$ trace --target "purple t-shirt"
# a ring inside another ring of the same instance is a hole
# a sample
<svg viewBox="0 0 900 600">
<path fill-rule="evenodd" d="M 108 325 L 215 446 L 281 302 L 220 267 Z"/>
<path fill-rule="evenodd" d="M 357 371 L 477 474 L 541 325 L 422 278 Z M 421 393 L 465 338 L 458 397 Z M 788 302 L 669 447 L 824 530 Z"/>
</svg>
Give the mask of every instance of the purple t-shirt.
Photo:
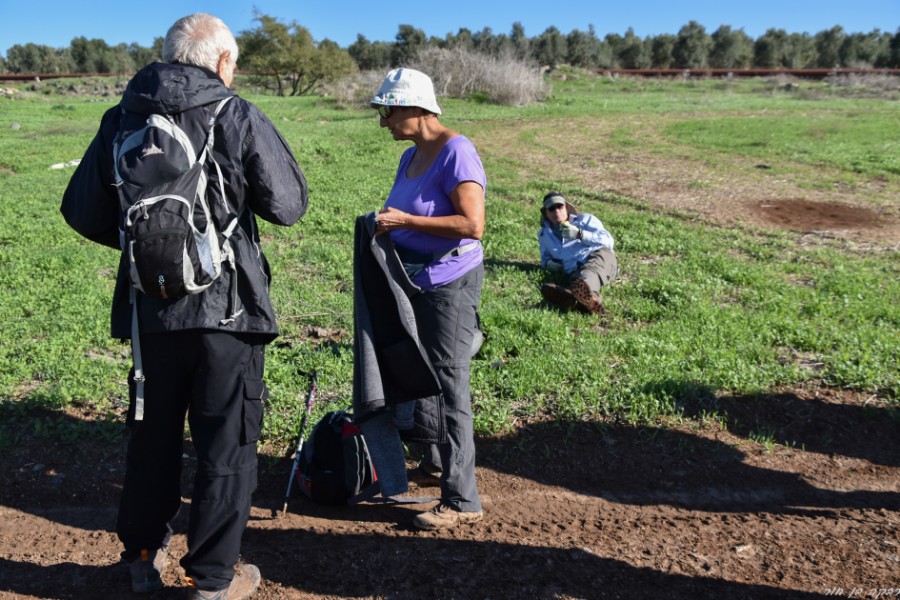
<svg viewBox="0 0 900 600">
<path fill-rule="evenodd" d="M 395 208 L 414 215 L 436 217 L 456 214 L 449 195 L 460 183 L 472 181 L 486 188 L 486 176 L 480 159 L 474 146 L 468 138 L 461 135 L 449 139 L 438 156 L 425 173 L 415 178 L 407 178 L 406 171 L 416 151 L 415 146 L 408 148 L 401 157 L 393 186 L 384 206 Z M 481 263 L 483 259 L 483 249 L 479 243 L 476 248 L 459 256 L 446 257 L 428 266 L 412 278 L 413 283 L 427 290 L 443 285 L 461 276 Z M 396 245 L 416 252 L 441 255 L 457 247 L 465 246 L 477 240 L 448 238 L 408 229 L 396 229 L 389 234 Z"/>
</svg>

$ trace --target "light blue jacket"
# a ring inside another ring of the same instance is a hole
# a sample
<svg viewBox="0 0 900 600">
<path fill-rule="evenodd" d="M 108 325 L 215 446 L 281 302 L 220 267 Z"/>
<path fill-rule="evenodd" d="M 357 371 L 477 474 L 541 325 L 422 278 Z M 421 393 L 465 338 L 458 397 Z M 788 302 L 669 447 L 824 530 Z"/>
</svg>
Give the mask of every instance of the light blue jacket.
<svg viewBox="0 0 900 600">
<path fill-rule="evenodd" d="M 553 260 L 561 262 L 566 273 L 571 275 L 576 272 L 592 253 L 603 247 L 613 250 L 614 240 L 598 218 L 588 213 L 572 214 L 570 209 L 570 223 L 582 230 L 582 239 L 562 239 L 561 234 L 558 227 L 554 227 L 550 222 L 542 218 L 542 226 L 538 234 L 541 257 L 541 267 L 546 268 L 548 261 Z"/>
</svg>

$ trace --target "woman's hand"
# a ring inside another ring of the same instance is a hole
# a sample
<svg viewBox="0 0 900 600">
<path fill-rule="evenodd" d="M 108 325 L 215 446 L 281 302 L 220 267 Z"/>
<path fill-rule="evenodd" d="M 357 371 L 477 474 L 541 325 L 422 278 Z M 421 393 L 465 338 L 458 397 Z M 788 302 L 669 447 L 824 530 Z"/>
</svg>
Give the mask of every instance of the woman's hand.
<svg viewBox="0 0 900 600">
<path fill-rule="evenodd" d="M 380 235 L 404 227 L 408 224 L 410 215 L 403 211 L 390 207 L 380 210 L 376 218 L 376 235 Z"/>
<path fill-rule="evenodd" d="M 477 183 L 468 181 L 459 184 L 449 195 L 456 214 L 443 216 L 423 216 L 415 215 L 390 207 L 382 209 L 377 216 L 376 236 L 399 229 L 410 229 L 442 237 L 457 239 L 471 238 L 480 240 L 484 232 L 485 214 L 483 188 Z"/>
</svg>

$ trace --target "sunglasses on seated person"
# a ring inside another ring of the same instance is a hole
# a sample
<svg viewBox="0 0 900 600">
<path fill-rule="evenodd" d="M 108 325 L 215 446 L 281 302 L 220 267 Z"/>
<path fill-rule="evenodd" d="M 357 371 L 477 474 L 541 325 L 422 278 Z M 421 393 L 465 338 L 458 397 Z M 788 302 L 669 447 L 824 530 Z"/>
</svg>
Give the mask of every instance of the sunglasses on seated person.
<svg viewBox="0 0 900 600">
<path fill-rule="evenodd" d="M 388 119 L 391 115 L 396 107 L 383 105 L 377 105 L 377 111 L 380 117 L 384 119 Z"/>
</svg>

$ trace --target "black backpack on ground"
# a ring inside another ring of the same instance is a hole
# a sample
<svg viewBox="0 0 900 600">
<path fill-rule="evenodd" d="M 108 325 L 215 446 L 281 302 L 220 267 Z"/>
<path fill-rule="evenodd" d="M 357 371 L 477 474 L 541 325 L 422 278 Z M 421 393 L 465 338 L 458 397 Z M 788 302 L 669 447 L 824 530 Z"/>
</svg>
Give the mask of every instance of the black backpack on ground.
<svg viewBox="0 0 900 600">
<path fill-rule="evenodd" d="M 307 443 L 303 446 L 298 464 L 296 476 L 300 490 L 316 503 L 331 505 L 343 505 L 367 499 L 378 493 L 377 476 L 361 430 L 353 421 L 349 410 L 340 410 L 327 413 L 315 426 Z"/>
</svg>

